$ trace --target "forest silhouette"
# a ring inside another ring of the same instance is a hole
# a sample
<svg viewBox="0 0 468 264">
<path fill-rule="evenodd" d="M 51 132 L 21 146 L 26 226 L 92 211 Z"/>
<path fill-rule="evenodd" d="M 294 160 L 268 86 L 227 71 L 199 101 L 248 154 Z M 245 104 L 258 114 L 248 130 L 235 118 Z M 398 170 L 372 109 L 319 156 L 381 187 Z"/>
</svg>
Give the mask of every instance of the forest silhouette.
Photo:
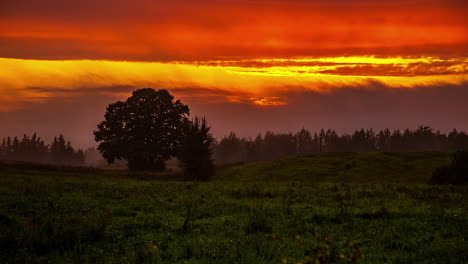
<svg viewBox="0 0 468 264">
<path fill-rule="evenodd" d="M 240 137 L 233 132 L 217 141 L 213 140 L 210 147 L 213 151 L 213 159 L 217 165 L 223 165 L 248 162 L 266 161 L 290 157 L 311 155 L 323 152 L 361 152 L 372 151 L 395 152 L 438 151 L 468 150 L 468 136 L 466 132 L 454 129 L 448 133 L 442 133 L 427 127 L 420 127 L 414 130 L 408 129 L 391 131 L 387 129 L 375 132 L 371 129 L 362 129 L 350 134 L 339 134 L 334 130 L 330 129 L 312 133 L 306 129 L 302 129 L 296 133 L 277 133 L 269 131 L 254 138 Z M 63 136 L 56 137 L 50 144 L 46 144 L 38 135 L 34 134 L 30 137 L 25 135 L 20 139 L 16 137 L 4 137 L 0 146 L 0 160 L 22 161 L 36 163 L 44 163 L 64 165 L 81 165 L 94 163 L 96 150 L 91 148 L 86 151 L 74 148 L 70 142 L 65 140 Z"/>
<path fill-rule="evenodd" d="M 331 129 L 322 129 L 318 132 L 313 133 L 304 128 L 296 133 L 277 133 L 269 131 L 254 138 L 239 137 L 233 132 L 223 138 L 213 146 L 217 165 L 273 160 L 290 157 L 309 155 L 324 152 L 369 152 L 373 151 L 392 152 L 450 151 L 464 150 L 468 149 L 468 136 L 466 132 L 454 129 L 449 133 L 443 133 L 426 126 L 420 126 L 414 130 L 406 129 L 402 131 L 398 129 L 391 131 L 387 129 L 376 131 L 372 129 L 363 129 L 357 130 L 350 134 L 346 133 L 340 134 Z"/>
<path fill-rule="evenodd" d="M 14 138 L 8 137 L 3 138 L 0 148 L 0 160 L 15 161 L 61 165 L 74 166 L 84 166 L 86 161 L 84 151 L 80 149 L 75 150 L 70 141 L 67 141 L 64 136 L 60 134 L 57 138 L 56 136 L 51 143 L 46 145 L 44 141 L 35 133 L 30 137 L 24 134 L 20 141 L 16 135 Z"/>
<path fill-rule="evenodd" d="M 177 158 L 185 172 L 193 178 L 208 179 L 204 174 L 212 175 L 214 164 L 219 165 L 275 160 L 289 157 L 302 156 L 325 152 L 407 152 L 468 150 L 468 133 L 454 129 L 448 133 L 437 131 L 428 126 L 420 126 L 415 129 L 395 130 L 386 129 L 378 131 L 371 129 L 362 129 L 349 133 L 338 134 L 334 129 L 323 129 L 313 132 L 304 128 L 295 133 L 278 133 L 271 131 L 260 133 L 254 138 L 240 137 L 234 131 L 217 141 L 210 133 L 210 129 L 205 118 L 189 120 L 189 107 L 173 97 L 167 90 L 162 89 L 143 88 L 134 91 L 127 100 L 111 103 L 107 108 L 104 121 L 98 124 L 98 130 L 94 131 L 95 139 L 99 143 L 98 150 L 110 165 L 116 161 L 126 161 L 130 170 L 142 170 L 163 171 L 169 159 Z M 32 136 L 24 135 L 21 139 L 8 137 L 3 138 L 0 148 L 0 160 L 21 161 L 25 162 L 80 166 L 95 163 L 96 150 L 90 149 L 85 152 L 80 149 L 76 149 L 61 135 L 55 138 L 50 144 L 46 144 L 35 132 Z"/>
</svg>

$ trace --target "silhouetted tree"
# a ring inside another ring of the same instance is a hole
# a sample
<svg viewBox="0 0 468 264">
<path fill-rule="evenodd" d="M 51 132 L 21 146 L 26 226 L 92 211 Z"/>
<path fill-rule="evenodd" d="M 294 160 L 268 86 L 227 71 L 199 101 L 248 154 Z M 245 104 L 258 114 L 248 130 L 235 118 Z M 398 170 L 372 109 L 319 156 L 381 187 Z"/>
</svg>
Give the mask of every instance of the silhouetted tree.
<svg viewBox="0 0 468 264">
<path fill-rule="evenodd" d="M 177 154 L 177 149 L 183 137 L 183 127 L 188 123 L 189 108 L 178 100 L 174 102 L 174 97 L 166 90 L 155 90 L 151 88 L 144 88 L 135 91 L 125 102 L 119 101 L 109 105 L 105 114 L 105 120 L 98 125 L 98 130 L 94 132 L 96 141 L 99 142 L 98 150 L 102 153 L 105 159 L 111 164 L 117 159 L 126 159 L 130 170 L 150 170 L 161 171 L 165 169 L 165 162 L 169 159 Z"/>
<path fill-rule="evenodd" d="M 325 133 L 324 129 L 321 129 L 321 130 L 318 137 L 319 151 L 320 152 L 322 152 L 323 148 L 324 141 L 325 137 Z"/>
<path fill-rule="evenodd" d="M 329 152 L 336 152 L 340 151 L 340 139 L 338 135 L 334 130 L 328 129 L 325 134 L 324 141 L 324 143 L 326 147 L 326 151 Z"/>
<path fill-rule="evenodd" d="M 377 150 L 382 151 L 388 151 L 390 150 L 391 138 L 391 133 L 389 129 L 385 129 L 385 130 L 380 131 L 377 136 L 376 146 Z"/>
<path fill-rule="evenodd" d="M 243 161 L 245 162 L 249 161 L 251 162 L 255 162 L 263 160 L 263 153 L 265 152 L 264 147 L 262 134 L 260 133 L 259 132 L 253 141 L 251 138 L 243 140 L 243 141 L 246 145 L 246 160 Z"/>
<path fill-rule="evenodd" d="M 3 158 L 5 156 L 6 150 L 6 138 L 3 138 L 2 140 L 2 144 L 0 146 L 0 158 Z"/>
<path fill-rule="evenodd" d="M 50 154 L 52 161 L 52 163 L 62 165 L 68 165 L 81 166 L 85 165 L 85 159 L 84 152 L 80 149 L 76 151 L 72 146 L 70 141 L 66 141 L 65 137 L 60 133 L 59 137 L 55 137 L 51 145 L 50 150 Z"/>
<path fill-rule="evenodd" d="M 13 158 L 13 160 L 20 160 L 20 153 L 19 142 L 18 137 L 15 136 L 13 140 L 12 147 L 12 151 L 11 155 Z"/>
<path fill-rule="evenodd" d="M 7 154 L 11 154 L 13 152 L 13 148 L 11 139 L 9 136 L 7 139 L 7 146 L 6 148 Z"/>
<path fill-rule="evenodd" d="M 212 146 L 214 139 L 210 133 L 210 127 L 208 126 L 205 118 L 200 119 L 197 117 L 190 123 L 185 130 L 185 134 L 178 157 L 186 179 L 189 180 L 209 180 L 212 176 L 214 172 L 214 166 L 212 158 L 212 152 L 213 154 Z"/>
<path fill-rule="evenodd" d="M 318 132 L 314 132 L 314 134 L 312 138 L 312 153 L 316 153 L 320 152 L 320 139 L 318 134 L 316 133 Z"/>
<path fill-rule="evenodd" d="M 60 134 L 58 138 L 54 136 L 54 139 L 50 148 L 50 152 L 51 158 L 53 163 L 60 164 L 64 164 L 67 159 L 66 154 L 66 142 L 63 135 Z"/>
<path fill-rule="evenodd" d="M 310 132 L 304 128 L 303 127 L 300 131 L 295 134 L 296 148 L 296 155 L 302 156 L 305 155 L 311 154 L 313 150 L 312 143 L 312 136 Z"/>
<path fill-rule="evenodd" d="M 449 149 L 452 150 L 468 150 L 468 133 L 467 135 L 464 131 L 459 132 L 455 129 L 447 136 L 447 144 Z"/>
</svg>

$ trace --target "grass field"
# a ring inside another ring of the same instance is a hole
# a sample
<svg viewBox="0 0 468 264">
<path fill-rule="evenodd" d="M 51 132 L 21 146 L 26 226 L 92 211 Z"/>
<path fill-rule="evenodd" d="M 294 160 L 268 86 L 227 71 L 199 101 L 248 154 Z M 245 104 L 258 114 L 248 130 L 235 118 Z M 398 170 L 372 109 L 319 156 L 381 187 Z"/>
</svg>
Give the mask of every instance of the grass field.
<svg viewBox="0 0 468 264">
<path fill-rule="evenodd" d="M 266 182 L 289 182 L 293 181 L 306 182 L 329 182 L 352 183 L 426 183 L 429 179 L 435 169 L 450 162 L 451 157 L 450 153 L 444 152 L 405 152 L 401 153 L 383 152 L 361 152 L 357 153 L 325 153 L 318 155 L 287 159 L 269 162 L 252 163 L 226 167 L 218 172 L 216 179 L 224 181 L 247 182 L 257 181 Z"/>
<path fill-rule="evenodd" d="M 449 162 L 450 153 L 349 153 L 345 154 L 330 154 L 221 168 L 212 182 L 200 183 L 161 180 L 171 178 L 170 174 L 160 175 L 79 169 L 50 170 L 46 167 L 30 167 L 0 166 L 0 263 L 467 263 L 468 212 L 467 208 L 468 186 L 432 186 L 424 184 L 434 168 Z"/>
</svg>

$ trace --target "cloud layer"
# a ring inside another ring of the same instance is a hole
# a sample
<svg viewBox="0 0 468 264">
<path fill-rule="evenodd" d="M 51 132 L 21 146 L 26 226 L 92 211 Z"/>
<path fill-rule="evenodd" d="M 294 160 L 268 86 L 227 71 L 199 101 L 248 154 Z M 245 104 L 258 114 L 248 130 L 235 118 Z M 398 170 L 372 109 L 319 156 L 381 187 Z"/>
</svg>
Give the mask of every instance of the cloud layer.
<svg viewBox="0 0 468 264">
<path fill-rule="evenodd" d="M 150 87 L 170 89 L 177 91 L 185 98 L 201 98 L 207 102 L 245 102 L 265 106 L 278 106 L 288 104 L 281 94 L 285 92 L 313 91 L 326 92 L 332 89 L 345 89 L 351 86 L 364 86 L 376 81 L 389 87 L 410 89 L 417 87 L 439 84 L 459 85 L 467 81 L 468 61 L 459 59 L 413 58 L 338 57 L 334 58 L 298 59 L 265 59 L 155 63 L 99 61 L 53 61 L 10 59 L 0 59 L 0 104 L 0 111 L 9 111 L 34 101 L 48 101 L 58 96 L 69 98 L 85 94 L 91 97 L 100 94 L 115 96 L 124 96 L 129 94 L 121 87 Z M 95 87 L 106 87 L 106 91 L 99 89 Z M 226 96 L 220 97 L 220 93 Z"/>
<path fill-rule="evenodd" d="M 348 56 L 353 55 L 466 57 L 468 40 L 466 13 L 466 2 L 457 0 L 380 1 L 362 0 L 357 1 L 293 0 L 228 1 L 210 0 L 191 1 L 105 0 L 61 1 L 56 0 L 3 0 L 0 7 L 0 57 L 46 59 L 96 59 L 154 61 L 208 59 L 230 56 L 242 58 L 308 56 Z"/>
</svg>

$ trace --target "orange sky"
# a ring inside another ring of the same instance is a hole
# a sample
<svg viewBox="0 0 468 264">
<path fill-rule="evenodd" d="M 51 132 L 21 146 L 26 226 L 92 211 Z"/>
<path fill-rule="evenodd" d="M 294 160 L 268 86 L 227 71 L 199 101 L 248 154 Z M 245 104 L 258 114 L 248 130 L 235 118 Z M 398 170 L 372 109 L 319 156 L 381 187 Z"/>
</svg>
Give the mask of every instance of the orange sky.
<svg viewBox="0 0 468 264">
<path fill-rule="evenodd" d="M 208 0 L 193 1 L 103 0 L 64 1 L 59 0 L 5 0 L 0 2 L 0 112 L 9 113 L 23 111 L 39 104 L 47 104 L 80 98 L 98 98 L 105 95 L 111 100 L 125 98 L 133 88 L 142 87 L 168 88 L 177 96 L 187 101 L 205 105 L 208 110 L 214 104 L 225 103 L 282 109 L 286 112 L 296 103 L 294 95 L 305 93 L 329 94 L 334 91 L 359 87 L 374 90 L 376 86 L 397 89 L 452 86 L 465 88 L 468 75 L 468 9 L 465 1 L 418 0 L 414 1 L 326 0 L 240 0 L 236 1 Z M 298 119 L 295 124 L 306 122 Z"/>
<path fill-rule="evenodd" d="M 2 0 L 0 18 L 0 50 L 2 57 L 53 59 L 102 59 L 151 61 L 217 58 L 229 56 L 242 57 L 335 56 L 354 55 L 404 56 L 466 56 L 466 45 L 468 41 L 466 13 L 467 8 L 464 1 L 421 0 L 417 1 L 349 1 L 345 0 L 319 1 L 282 1 L 278 0 L 238 1 L 203 0 L 199 1 L 99 0 L 70 1 L 48 0 L 41 1 L 25 0 Z"/>
<path fill-rule="evenodd" d="M 60 97 L 69 97 L 81 92 L 92 91 L 94 87 L 114 85 L 123 85 L 135 87 L 155 87 L 171 89 L 175 94 L 183 98 L 203 97 L 206 103 L 224 101 L 246 101 L 263 106 L 277 106 L 287 104 L 284 94 L 291 91 L 306 91 L 327 92 L 331 89 L 339 89 L 344 86 L 365 85 L 370 81 L 378 81 L 384 85 L 398 89 L 407 89 L 416 86 L 425 86 L 439 84 L 461 84 L 467 81 L 468 67 L 468 59 L 406 58 L 343 57 L 331 57 L 333 58 L 265 59 L 232 61 L 172 62 L 134 62 L 91 60 L 69 60 L 65 61 L 10 59 L 0 59 L 0 83 L 2 88 L 3 100 L 0 110 L 7 111 L 15 109 L 28 102 L 45 101 Z M 128 96 L 128 92 L 114 91 L 110 89 L 105 92 L 120 97 Z M 215 99 L 210 99 L 210 94 L 216 94 Z M 187 87 L 192 87 L 193 92 L 187 91 Z M 201 94 L 199 88 L 205 88 Z"/>
</svg>

